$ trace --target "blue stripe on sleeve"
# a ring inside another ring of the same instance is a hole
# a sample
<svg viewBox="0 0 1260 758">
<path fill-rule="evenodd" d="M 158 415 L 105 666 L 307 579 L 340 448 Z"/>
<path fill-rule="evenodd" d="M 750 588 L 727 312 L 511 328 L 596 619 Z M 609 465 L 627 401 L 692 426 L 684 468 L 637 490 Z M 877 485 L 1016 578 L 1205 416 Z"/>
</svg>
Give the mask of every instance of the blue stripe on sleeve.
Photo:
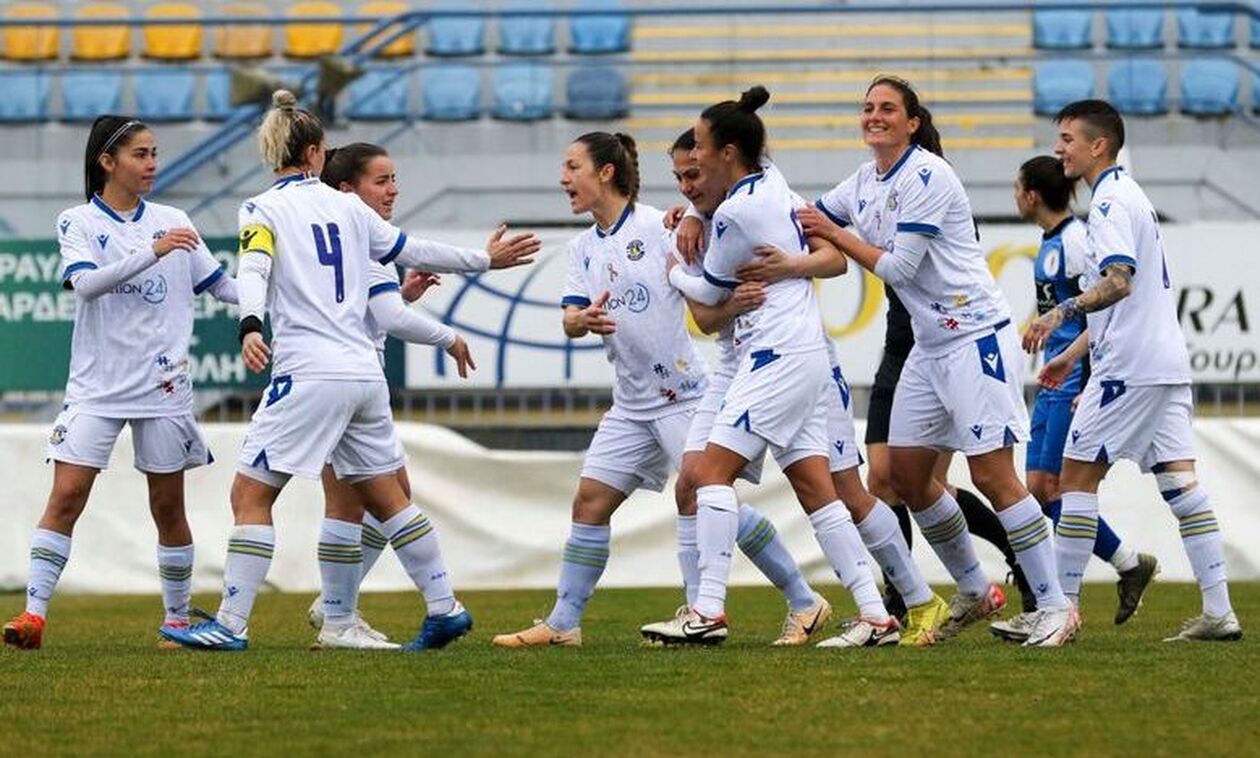
<svg viewBox="0 0 1260 758">
<path fill-rule="evenodd" d="M 194 286 L 193 290 L 194 294 L 199 295 L 211 287 L 223 277 L 226 272 L 221 264 L 220 267 L 198 284 Z"/>
<path fill-rule="evenodd" d="M 734 289 L 738 286 L 739 282 L 726 280 L 721 279 L 711 274 L 707 270 L 703 270 L 703 275 L 705 280 L 714 285 L 728 289 Z"/>
<path fill-rule="evenodd" d="M 562 297 L 561 306 L 565 307 L 573 306 L 583 308 L 589 307 L 591 303 L 590 299 L 585 297 L 573 295 Z"/>
<path fill-rule="evenodd" d="M 390 291 L 400 291 L 400 285 L 396 282 L 382 282 L 370 287 L 368 292 L 369 298 Z"/>
<path fill-rule="evenodd" d="M 398 238 L 389 253 L 379 261 L 380 264 L 385 265 L 390 263 L 401 253 L 405 246 L 407 239 L 406 233 L 400 231 Z"/>
<path fill-rule="evenodd" d="M 846 227 L 850 225 L 850 221 L 844 219 L 830 211 L 826 206 L 821 197 L 814 202 L 815 207 L 825 214 L 830 219 L 840 227 Z"/>
<path fill-rule="evenodd" d="M 937 237 L 941 236 L 941 230 L 937 227 L 931 224 L 912 222 L 898 222 L 896 226 L 896 231 L 921 234 L 933 237 Z"/>
<path fill-rule="evenodd" d="M 1109 266 L 1119 264 L 1125 265 L 1131 268 L 1136 272 L 1137 268 L 1136 261 L 1133 257 L 1121 254 L 1112 254 L 1103 258 L 1099 265 L 1098 270 L 1101 275 Z"/>
<path fill-rule="evenodd" d="M 95 263 L 84 261 L 79 261 L 68 266 L 63 276 L 63 281 L 68 281 L 71 276 L 79 271 L 97 269 L 98 267 Z"/>
</svg>

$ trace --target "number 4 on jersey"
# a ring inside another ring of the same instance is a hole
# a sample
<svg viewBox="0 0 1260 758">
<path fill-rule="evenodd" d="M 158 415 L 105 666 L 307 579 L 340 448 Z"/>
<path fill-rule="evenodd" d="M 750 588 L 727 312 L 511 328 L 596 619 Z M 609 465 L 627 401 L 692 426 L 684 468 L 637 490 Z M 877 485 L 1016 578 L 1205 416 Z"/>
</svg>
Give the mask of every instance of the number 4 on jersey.
<svg viewBox="0 0 1260 758">
<path fill-rule="evenodd" d="M 331 266 L 334 272 L 335 292 L 336 302 L 340 303 L 344 301 L 344 277 L 342 251 L 338 226 L 334 223 L 327 223 L 327 239 L 324 229 L 316 224 L 311 224 L 319 263 L 326 266 Z"/>
</svg>

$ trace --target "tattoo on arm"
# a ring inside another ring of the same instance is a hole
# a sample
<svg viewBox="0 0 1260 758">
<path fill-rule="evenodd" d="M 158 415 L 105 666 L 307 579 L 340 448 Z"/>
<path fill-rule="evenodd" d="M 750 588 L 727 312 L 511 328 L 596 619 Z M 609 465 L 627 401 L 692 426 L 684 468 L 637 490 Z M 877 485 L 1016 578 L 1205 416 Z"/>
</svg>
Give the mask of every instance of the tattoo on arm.
<svg viewBox="0 0 1260 758">
<path fill-rule="evenodd" d="M 1066 321 L 1072 319 L 1080 314 L 1095 312 L 1106 308 L 1128 296 L 1131 290 L 1132 273 L 1129 267 L 1123 264 L 1113 264 L 1104 269 L 1104 276 L 1090 288 L 1081 294 L 1062 303 L 1059 307 Z"/>
</svg>

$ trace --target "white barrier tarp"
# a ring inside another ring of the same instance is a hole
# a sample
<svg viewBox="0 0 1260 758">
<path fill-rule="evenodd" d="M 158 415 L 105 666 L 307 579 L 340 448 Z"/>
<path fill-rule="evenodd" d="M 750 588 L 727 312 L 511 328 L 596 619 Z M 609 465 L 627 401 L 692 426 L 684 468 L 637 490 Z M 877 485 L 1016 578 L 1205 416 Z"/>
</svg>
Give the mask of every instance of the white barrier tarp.
<svg viewBox="0 0 1260 758">
<path fill-rule="evenodd" d="M 444 552 L 458 589 L 554 587 L 581 460 L 580 454 L 491 451 L 437 425 L 402 424 L 399 429 L 408 449 L 415 500 L 439 526 Z M 156 533 L 148 514 L 144 478 L 133 469 L 130 434 L 123 432 L 109 469 L 98 479 L 74 538 L 71 558 L 60 588 L 70 592 L 158 592 L 155 558 Z M 1198 421 L 1196 429 L 1201 478 L 1209 490 L 1225 536 L 1230 575 L 1236 579 L 1260 579 L 1260 514 L 1253 497 L 1260 476 L 1260 419 Z M 6 485 L 4 527 L 0 534 L 0 589 L 24 588 L 31 532 L 42 511 L 52 481 L 52 467 L 42 464 L 48 430 L 35 424 L 0 427 L 0 476 Z M 604 586 L 673 586 L 681 583 L 675 555 L 674 506 L 669 495 L 642 492 L 629 499 L 614 518 L 612 557 L 603 580 Z M 207 424 L 204 431 L 220 462 L 187 474 L 188 510 L 197 548 L 194 578 L 196 591 L 220 590 L 230 519 L 228 494 L 244 426 Z M 1160 557 L 1163 580 L 1193 580 L 1182 552 L 1175 521 L 1159 497 L 1153 479 L 1126 462 L 1115 467 L 1102 490 L 1103 513 L 1131 545 Z M 269 583 L 284 591 L 315 591 L 320 583 L 315 555 L 323 499 L 318 483 L 294 479 L 275 507 L 278 543 Z M 742 497 L 771 517 L 812 580 L 835 582 L 785 481 L 769 461 L 764 486 L 741 488 Z M 367 580 L 367 590 L 402 590 L 412 586 L 396 561 L 387 553 Z M 920 537 L 913 552 L 931 582 L 948 582 L 948 575 Z M 1005 576 L 1006 568 L 999 554 L 984 542 L 977 542 L 983 561 L 993 578 Z M 764 582 L 748 561 L 736 560 L 732 581 L 741 585 Z M 1109 566 L 1091 561 L 1089 579 L 1110 581 L 1115 577 Z M 954 482 L 969 487 L 964 460 L 957 458 L 952 473 Z"/>
</svg>

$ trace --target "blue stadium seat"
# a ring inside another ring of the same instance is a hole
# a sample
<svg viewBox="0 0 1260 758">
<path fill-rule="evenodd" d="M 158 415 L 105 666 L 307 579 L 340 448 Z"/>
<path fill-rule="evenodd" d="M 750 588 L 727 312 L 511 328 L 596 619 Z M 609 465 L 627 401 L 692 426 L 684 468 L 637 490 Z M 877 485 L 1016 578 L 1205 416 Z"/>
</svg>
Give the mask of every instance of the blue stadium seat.
<svg viewBox="0 0 1260 758">
<path fill-rule="evenodd" d="M 1252 102 L 1252 112 L 1260 115 L 1260 77 L 1253 77 Z"/>
<path fill-rule="evenodd" d="M 1033 12 L 1033 46 L 1038 49 L 1087 49 L 1092 47 L 1092 15 L 1089 11 L 1053 10 Z"/>
<path fill-rule="evenodd" d="M 47 73 L 38 70 L 8 69 L 0 72 L 0 90 L 6 94 L 0 98 L 0 122 L 34 122 L 46 120 L 50 83 Z"/>
<path fill-rule="evenodd" d="M 443 65 L 423 69 L 421 76 L 422 118 L 430 120 L 447 121 L 476 120 L 481 114 L 481 84 L 478 69 L 466 66 Z"/>
<path fill-rule="evenodd" d="M 619 11 L 621 5 L 619 0 L 581 0 L 577 6 L 577 10 L 602 10 L 607 12 L 596 15 L 578 15 L 570 17 L 570 52 L 578 54 L 606 54 L 626 52 L 630 49 L 631 17 Z"/>
<path fill-rule="evenodd" d="M 1094 68 L 1090 62 L 1075 60 L 1063 61 L 1046 61 L 1036 64 L 1034 71 L 1034 112 L 1039 115 L 1054 116 L 1069 103 L 1094 97 Z"/>
<path fill-rule="evenodd" d="M 409 114 L 408 103 L 409 78 L 404 70 L 396 68 L 374 68 L 366 71 L 364 75 L 352 82 L 347 91 L 347 105 L 344 112 L 349 118 L 359 120 L 405 120 Z"/>
<path fill-rule="evenodd" d="M 1205 13 L 1195 9 L 1184 9 L 1178 12 L 1178 46 L 1182 48 L 1195 49 L 1227 49 L 1235 46 L 1234 31 L 1234 14 L 1225 12 L 1217 13 Z"/>
<path fill-rule="evenodd" d="M 1123 114 L 1138 115 L 1158 115 L 1168 112 L 1167 94 L 1168 84 L 1168 74 L 1162 62 L 1151 59 L 1129 59 L 1113 63 L 1107 73 L 1109 101 Z"/>
<path fill-rule="evenodd" d="M 517 121 L 529 121 L 550 118 L 553 112 L 553 100 L 554 80 L 551 68 L 534 64 L 510 64 L 499 66 L 495 71 L 493 82 L 493 102 L 491 113 L 495 118 Z"/>
<path fill-rule="evenodd" d="M 553 16 L 506 16 L 500 17 L 499 28 L 499 40 L 498 53 L 508 55 L 552 55 L 555 51 L 555 20 Z M 523 0 L 520 4 L 537 5 L 533 0 Z M 504 10 L 511 10 L 510 4 Z"/>
<path fill-rule="evenodd" d="M 1239 97 L 1241 84 L 1238 65 L 1226 60 L 1197 59 L 1186 62 L 1181 68 L 1180 107 L 1183 113 L 1198 116 L 1222 116 L 1237 113 L 1240 103 Z"/>
<path fill-rule="evenodd" d="M 1111 10 L 1106 13 L 1107 31 L 1107 47 L 1115 49 L 1158 49 L 1164 46 L 1163 35 L 1164 14 L 1162 10 Z"/>
<path fill-rule="evenodd" d="M 230 77 L 228 68 L 222 68 L 211 71 L 206 74 L 206 99 L 205 118 L 212 121 L 225 120 L 229 117 L 234 109 L 230 102 Z"/>
<path fill-rule="evenodd" d="M 624 117 L 629 110 L 626 78 L 616 69 L 610 67 L 576 68 L 569 75 L 566 82 L 566 100 L 565 117 L 572 119 L 609 120 Z"/>
<path fill-rule="evenodd" d="M 119 112 L 122 97 L 123 75 L 117 71 L 98 71 L 81 69 L 68 71 L 62 74 L 63 120 L 73 122 L 91 121 L 101 115 Z"/>
<path fill-rule="evenodd" d="M 439 17 L 429 21 L 427 25 L 427 51 L 429 55 L 451 57 L 481 55 L 485 53 L 485 28 L 484 19 L 477 17 Z M 461 5 L 453 1 L 438 4 L 441 9 L 460 9 Z"/>
<path fill-rule="evenodd" d="M 1260 19 L 1252 18 L 1250 22 L 1250 47 L 1254 49 L 1260 49 Z"/>
<path fill-rule="evenodd" d="M 188 121 L 195 117 L 194 109 L 195 77 L 193 71 L 185 67 L 139 68 L 135 75 L 136 115 L 143 120 L 156 122 L 169 121 Z"/>
</svg>

